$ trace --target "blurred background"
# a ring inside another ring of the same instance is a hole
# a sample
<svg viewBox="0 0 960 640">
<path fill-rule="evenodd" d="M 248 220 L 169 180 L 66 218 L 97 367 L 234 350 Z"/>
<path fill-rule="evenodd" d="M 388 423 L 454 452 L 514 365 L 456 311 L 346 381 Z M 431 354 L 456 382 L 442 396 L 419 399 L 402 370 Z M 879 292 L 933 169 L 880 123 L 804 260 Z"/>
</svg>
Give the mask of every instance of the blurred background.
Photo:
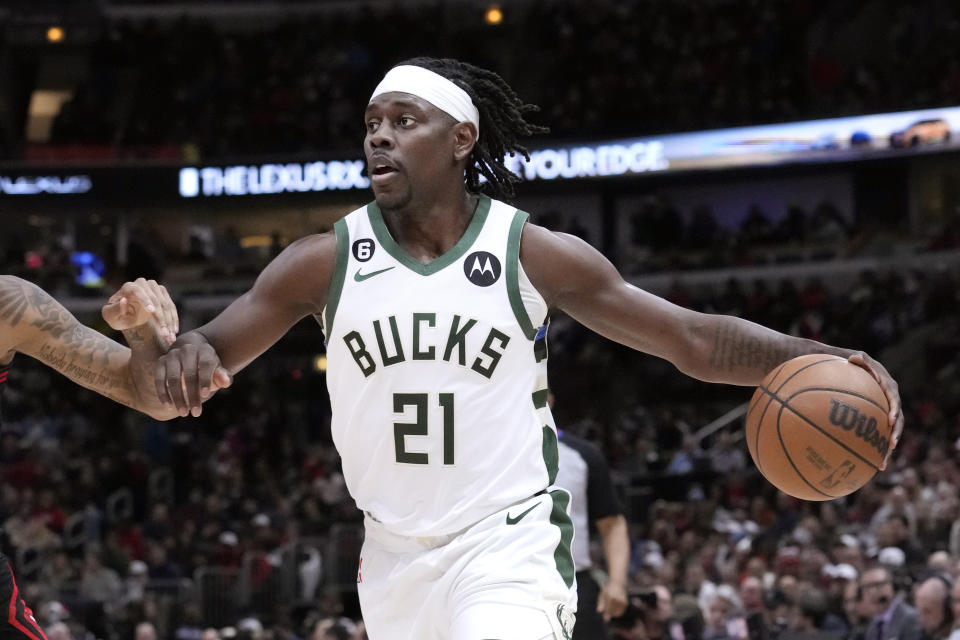
<svg viewBox="0 0 960 640">
<path fill-rule="evenodd" d="M 844 590 L 871 561 L 888 565 L 904 593 L 932 567 L 960 578 L 960 47 L 960 4 L 953 0 L 671 0 L 337 1 L 4 0 L 0 9 L 0 254 L 3 270 L 41 284 L 87 323 L 103 329 L 98 306 L 124 280 L 142 276 L 162 281 L 176 296 L 185 330 L 200 325 L 248 288 L 266 263 L 297 237 L 330 230 L 335 220 L 372 199 L 361 161 L 362 111 L 375 83 L 392 64 L 415 55 L 452 56 L 495 70 L 541 112 L 532 118 L 552 131 L 531 141 L 532 161 L 514 165 L 523 178 L 516 203 L 540 225 L 581 236 L 611 259 L 631 282 L 689 308 L 742 316 L 789 333 L 872 353 L 900 380 L 907 430 L 889 469 L 854 496 L 828 503 L 804 503 L 779 493 L 756 473 L 740 435 L 749 389 L 706 384 L 684 377 L 669 364 L 609 343 L 560 315 L 551 324 L 551 379 L 558 425 L 598 443 L 608 458 L 631 530 L 631 590 L 666 587 L 658 609 L 637 601 L 614 631 L 617 638 L 665 638 L 679 619 L 689 640 L 819 633 L 856 639 L 866 613 L 843 599 Z M 19 358 L 6 386 L 0 450 L 0 517 L 3 546 L 49 639 L 263 640 L 361 638 L 355 583 L 362 524 L 344 485 L 330 436 L 323 335 L 312 320 L 303 322 L 209 403 L 201 418 L 156 423 L 79 388 L 26 358 Z"/>
</svg>

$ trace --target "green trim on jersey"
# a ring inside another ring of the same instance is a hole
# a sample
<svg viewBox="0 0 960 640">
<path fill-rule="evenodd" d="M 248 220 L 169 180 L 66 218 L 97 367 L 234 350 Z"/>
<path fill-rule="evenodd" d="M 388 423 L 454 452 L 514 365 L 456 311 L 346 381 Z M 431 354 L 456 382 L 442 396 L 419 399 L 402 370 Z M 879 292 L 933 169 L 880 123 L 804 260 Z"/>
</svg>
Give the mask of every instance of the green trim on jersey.
<svg viewBox="0 0 960 640">
<path fill-rule="evenodd" d="M 345 279 L 349 257 L 349 229 L 344 217 L 334 224 L 337 246 L 335 268 L 330 284 L 324 318 L 326 337 L 328 341 L 332 334 L 332 326 Z"/>
<path fill-rule="evenodd" d="M 480 195 L 479 201 L 472 219 L 462 237 L 450 250 L 425 265 L 414 258 L 394 240 L 389 231 L 383 218 L 382 213 L 375 201 L 367 204 L 367 211 L 370 223 L 379 244 L 392 256 L 402 264 L 419 275 L 428 276 L 441 270 L 461 258 L 473 244 L 481 231 L 490 209 L 491 200 L 488 196 Z"/>
<path fill-rule="evenodd" d="M 560 540 L 554 552 L 555 566 L 568 588 L 573 586 L 575 573 L 574 562 L 571 550 L 571 543 L 574 531 L 572 520 L 567 512 L 570 496 L 567 491 L 561 489 L 548 492 L 553 502 L 553 506 L 550 516 L 550 522 L 560 529 Z"/>
<path fill-rule="evenodd" d="M 555 482 L 559 466 L 558 438 L 556 432 L 548 426 L 544 426 L 542 432 L 542 453 L 548 475 L 548 486 Z"/>
<path fill-rule="evenodd" d="M 506 261 L 506 280 L 509 302 L 516 318 L 525 336 L 530 340 L 535 340 L 537 333 L 523 303 L 519 285 L 519 257 L 520 241 L 523 227 L 528 217 L 527 213 L 517 210 L 511 224 L 508 237 Z"/>
<path fill-rule="evenodd" d="M 549 389 L 542 389 L 532 393 L 532 397 L 535 409 L 541 409 L 547 407 L 549 394 Z"/>
</svg>

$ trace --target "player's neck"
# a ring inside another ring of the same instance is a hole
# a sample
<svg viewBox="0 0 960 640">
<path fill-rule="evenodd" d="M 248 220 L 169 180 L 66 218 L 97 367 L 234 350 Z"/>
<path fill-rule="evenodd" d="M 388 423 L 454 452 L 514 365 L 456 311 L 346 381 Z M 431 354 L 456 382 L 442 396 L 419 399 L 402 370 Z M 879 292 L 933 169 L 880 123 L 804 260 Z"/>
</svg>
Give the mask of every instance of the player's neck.
<svg viewBox="0 0 960 640">
<path fill-rule="evenodd" d="M 449 251 L 463 236 L 472 219 L 479 201 L 479 197 L 462 191 L 455 197 L 435 198 L 428 204 L 420 204 L 413 202 L 400 209 L 382 211 L 385 222 L 394 240 L 413 257 L 422 262 L 427 263 Z"/>
</svg>

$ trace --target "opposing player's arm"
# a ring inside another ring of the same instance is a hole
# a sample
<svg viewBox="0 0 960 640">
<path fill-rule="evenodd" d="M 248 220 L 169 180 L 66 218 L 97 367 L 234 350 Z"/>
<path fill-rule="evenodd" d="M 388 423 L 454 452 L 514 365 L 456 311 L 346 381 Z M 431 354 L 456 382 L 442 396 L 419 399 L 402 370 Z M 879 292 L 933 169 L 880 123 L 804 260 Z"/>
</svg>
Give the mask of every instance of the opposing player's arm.
<svg viewBox="0 0 960 640">
<path fill-rule="evenodd" d="M 766 374 L 786 360 L 808 353 L 826 353 L 847 357 L 871 371 L 883 388 L 890 402 L 895 443 L 902 429 L 899 396 L 896 383 L 883 366 L 865 354 L 783 334 L 740 318 L 696 312 L 673 304 L 627 283 L 607 259 L 585 242 L 571 235 L 556 233 L 528 223 L 523 231 L 520 254 L 522 264 L 532 283 L 545 298 L 550 307 L 562 310 L 589 328 L 606 337 L 633 348 L 668 360 L 681 371 L 700 380 L 750 386 L 758 385 Z"/>
<path fill-rule="evenodd" d="M 34 357 L 79 384 L 115 401 L 161 419 L 172 417 L 170 410 L 165 410 L 152 394 L 140 394 L 130 370 L 131 350 L 123 346 L 81 323 L 50 295 L 34 284 L 13 276 L 0 276 L 0 323 L 2 327 L 0 338 L 0 356 L 17 352 Z M 125 308 L 124 318 L 117 317 L 111 324 L 117 328 L 123 328 L 127 337 L 137 341 L 144 352 L 157 353 L 163 349 L 153 328 L 147 326 L 144 314 L 128 313 Z M 145 303 L 139 299 L 128 304 L 139 307 Z M 170 316 L 168 308 L 159 311 Z"/>
<path fill-rule="evenodd" d="M 209 323 L 180 337 L 155 367 L 153 381 L 158 397 L 168 406 L 174 407 L 179 415 L 200 415 L 201 403 L 211 395 L 211 389 L 230 383 L 225 373 L 235 374 L 274 344 L 297 322 L 308 315 L 321 313 L 335 264 L 336 240 L 333 232 L 304 238 L 290 245 L 264 269 L 251 289 L 236 300 Z M 227 378 L 218 384 L 217 375 Z"/>
</svg>

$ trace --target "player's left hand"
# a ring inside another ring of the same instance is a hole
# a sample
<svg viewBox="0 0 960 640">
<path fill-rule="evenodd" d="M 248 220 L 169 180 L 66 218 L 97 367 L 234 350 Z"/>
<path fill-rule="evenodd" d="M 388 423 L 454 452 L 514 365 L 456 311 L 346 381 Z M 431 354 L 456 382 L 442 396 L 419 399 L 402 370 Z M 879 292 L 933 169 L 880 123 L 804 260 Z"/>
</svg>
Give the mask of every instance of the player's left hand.
<svg viewBox="0 0 960 640">
<path fill-rule="evenodd" d="M 900 440 L 904 424 L 898 385 L 883 365 L 865 353 L 859 352 L 849 356 L 848 361 L 866 369 L 880 385 L 886 396 L 889 408 L 888 417 L 889 422 L 892 426 L 892 430 L 889 449 L 879 469 L 885 469 L 895 448 Z"/>
<path fill-rule="evenodd" d="M 153 325 L 158 336 L 169 345 L 174 341 L 179 330 L 179 320 L 176 308 L 165 287 L 152 280 L 138 279 L 133 282 L 126 282 L 108 301 L 102 310 L 103 319 L 114 329 L 120 331 L 134 328 L 149 323 Z"/>
<path fill-rule="evenodd" d="M 607 582 L 600 591 L 597 601 L 597 612 L 601 614 L 606 621 L 623 615 L 627 607 L 628 598 L 625 586 L 611 582 Z"/>
</svg>

